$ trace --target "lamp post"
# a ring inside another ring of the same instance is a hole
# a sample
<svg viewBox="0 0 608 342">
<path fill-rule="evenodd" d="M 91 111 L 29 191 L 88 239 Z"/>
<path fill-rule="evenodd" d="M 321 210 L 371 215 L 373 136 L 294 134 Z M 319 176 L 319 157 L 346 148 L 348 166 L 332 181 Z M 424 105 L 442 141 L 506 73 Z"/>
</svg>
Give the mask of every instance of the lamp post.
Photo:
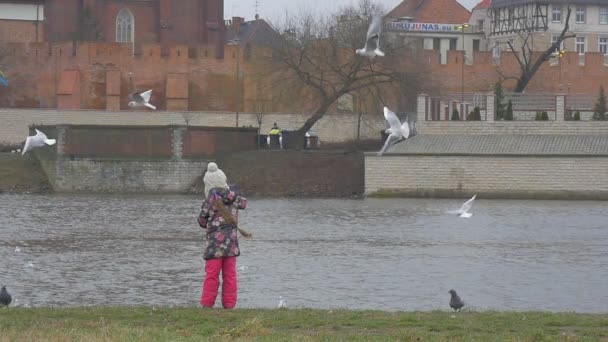
<svg viewBox="0 0 608 342">
<path fill-rule="evenodd" d="M 566 50 L 558 50 L 560 51 L 556 51 L 551 54 L 551 57 L 556 58 L 558 58 L 559 70 L 558 78 L 559 90 L 562 91 L 561 75 L 561 71 L 562 67 L 561 68 L 562 62 L 562 58 L 566 52 Z"/>
<path fill-rule="evenodd" d="M 464 112 L 464 66 L 466 58 L 466 53 L 464 39 L 465 28 L 469 26 L 468 22 L 463 24 L 458 26 L 457 29 L 461 30 L 462 38 L 462 44 L 463 56 L 461 69 L 461 115 L 463 115 L 463 117 L 467 117 L 462 113 L 463 110 Z"/>
<path fill-rule="evenodd" d="M 239 48 L 240 41 L 238 37 L 236 37 L 228 42 L 228 45 L 236 46 L 236 65 L 235 88 L 235 100 L 236 116 L 236 120 L 235 127 L 239 128 L 238 127 L 239 116 L 240 104 L 240 89 L 239 85 L 240 67 L 240 46 Z"/>
</svg>

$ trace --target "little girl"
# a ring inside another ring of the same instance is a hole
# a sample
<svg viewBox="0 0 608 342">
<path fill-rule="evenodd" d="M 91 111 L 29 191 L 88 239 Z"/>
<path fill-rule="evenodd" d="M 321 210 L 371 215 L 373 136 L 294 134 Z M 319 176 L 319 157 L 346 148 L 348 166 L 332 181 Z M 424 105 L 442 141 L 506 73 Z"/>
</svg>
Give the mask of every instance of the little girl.
<svg viewBox="0 0 608 342">
<path fill-rule="evenodd" d="M 219 284 L 219 274 L 222 273 L 222 303 L 224 308 L 231 309 L 237 304 L 237 286 L 236 257 L 240 255 L 237 233 L 237 212 L 246 208 L 247 200 L 226 188 L 214 188 L 209 191 L 206 199 L 203 203 L 198 219 L 199 225 L 206 230 L 207 240 L 207 245 L 204 255 L 206 262 L 205 269 L 206 273 L 200 305 L 212 308 L 216 300 Z"/>
</svg>

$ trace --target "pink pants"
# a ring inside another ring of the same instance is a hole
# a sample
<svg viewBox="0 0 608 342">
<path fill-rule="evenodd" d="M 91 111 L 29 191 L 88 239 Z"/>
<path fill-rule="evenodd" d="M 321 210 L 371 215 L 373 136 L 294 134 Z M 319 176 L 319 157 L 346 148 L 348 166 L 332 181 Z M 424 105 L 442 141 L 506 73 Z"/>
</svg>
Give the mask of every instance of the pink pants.
<svg viewBox="0 0 608 342">
<path fill-rule="evenodd" d="M 200 302 L 203 307 L 213 307 L 215 303 L 219 287 L 219 275 L 221 270 L 222 276 L 222 304 L 224 308 L 231 309 L 235 307 L 237 300 L 237 284 L 236 261 L 236 257 L 225 257 L 227 258 L 212 259 L 206 260 L 205 270 L 206 274 L 203 285 L 202 297 Z"/>
</svg>

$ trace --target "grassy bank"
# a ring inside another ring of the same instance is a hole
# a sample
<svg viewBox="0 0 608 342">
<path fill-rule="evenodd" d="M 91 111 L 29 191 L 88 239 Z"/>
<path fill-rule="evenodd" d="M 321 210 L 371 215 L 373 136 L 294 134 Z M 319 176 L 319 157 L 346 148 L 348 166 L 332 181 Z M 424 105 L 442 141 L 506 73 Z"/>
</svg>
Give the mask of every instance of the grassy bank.
<svg viewBox="0 0 608 342">
<path fill-rule="evenodd" d="M 38 162 L 32 155 L 27 155 L 23 156 L 19 153 L 0 153 L 0 192 L 19 192 L 17 193 L 29 192 L 34 193 L 47 192 L 51 189 L 46 176 L 43 171 Z"/>
<path fill-rule="evenodd" d="M 608 314 L 598 315 L 567 313 L 517 312 L 397 312 L 297 309 L 299 310 L 239 309 L 228 311 L 220 309 L 185 308 L 117 307 L 91 307 L 58 309 L 42 308 L 18 308 L 0 309 L 0 341 L 62 341 L 67 340 L 90 341 L 120 341 L 239 340 L 259 340 L 263 341 L 290 340 L 307 341 L 350 340 L 477 341 L 608 341 Z"/>
</svg>

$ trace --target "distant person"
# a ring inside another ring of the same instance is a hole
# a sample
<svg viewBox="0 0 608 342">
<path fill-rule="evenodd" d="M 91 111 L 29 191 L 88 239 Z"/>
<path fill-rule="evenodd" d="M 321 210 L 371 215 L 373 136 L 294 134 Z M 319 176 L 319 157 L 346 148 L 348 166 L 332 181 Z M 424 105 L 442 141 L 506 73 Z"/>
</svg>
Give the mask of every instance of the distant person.
<svg viewBox="0 0 608 342">
<path fill-rule="evenodd" d="M 279 135 L 281 134 L 281 130 L 278 126 L 276 122 L 274 122 L 272 127 L 270 131 L 269 130 L 269 135 Z"/>
<path fill-rule="evenodd" d="M 222 304 L 225 309 L 231 309 L 235 307 L 237 300 L 237 278 L 236 257 L 240 255 L 237 230 L 238 218 L 238 210 L 246 208 L 247 202 L 245 198 L 238 195 L 229 189 L 225 181 L 221 183 L 221 178 L 217 177 L 211 182 L 205 181 L 205 187 L 210 189 L 205 200 L 202 205 L 198 220 L 200 227 L 205 229 L 207 242 L 204 254 L 205 264 L 205 276 L 200 304 L 204 307 L 214 307 L 220 283 L 219 279 L 220 271 L 222 274 Z"/>
<path fill-rule="evenodd" d="M 222 170 L 218 168 L 217 164 L 213 162 L 209 162 L 207 166 L 207 170 L 205 174 L 203 179 L 204 183 L 204 197 L 207 197 L 209 193 L 212 188 L 221 187 L 227 187 L 227 179 L 225 174 Z"/>
<path fill-rule="evenodd" d="M 268 144 L 270 148 L 282 148 L 282 139 L 281 135 L 282 130 L 278 127 L 277 123 L 275 122 L 269 132 L 268 137 Z"/>
</svg>

